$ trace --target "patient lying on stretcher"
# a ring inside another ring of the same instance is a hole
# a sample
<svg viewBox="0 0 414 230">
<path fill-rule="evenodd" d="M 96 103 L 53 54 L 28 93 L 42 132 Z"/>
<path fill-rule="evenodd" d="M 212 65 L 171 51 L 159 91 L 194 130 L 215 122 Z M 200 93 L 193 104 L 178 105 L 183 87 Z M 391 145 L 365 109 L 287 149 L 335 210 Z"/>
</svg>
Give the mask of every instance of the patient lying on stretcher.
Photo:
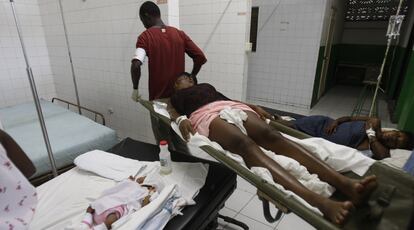
<svg viewBox="0 0 414 230">
<path fill-rule="evenodd" d="M 322 161 L 300 146 L 283 137 L 279 132 L 271 128 L 263 119 L 272 117 L 259 107 L 231 100 L 219 92 L 210 84 L 195 84 L 189 74 L 183 73 L 177 80 L 175 84 L 175 92 L 171 98 L 171 104 L 177 112 L 170 110 L 172 119 L 177 122 L 184 137 L 188 139 L 190 133 L 197 132 L 220 144 L 223 148 L 242 157 L 248 167 L 265 167 L 270 171 L 275 181 L 298 195 L 321 211 L 327 219 L 336 224 L 343 224 L 353 208 L 364 202 L 368 196 L 377 186 L 376 176 L 365 177 L 361 180 L 352 180 L 335 171 Z M 307 168 L 309 172 L 317 174 L 320 179 L 330 184 L 347 196 L 349 200 L 343 202 L 335 201 L 317 194 L 304 187 L 298 180 L 283 169 L 280 165 L 264 154 L 260 147 L 270 150 L 277 154 L 283 155 L 294 159 Z M 223 120 L 219 117 L 220 111 L 228 107 L 243 110 L 249 117 L 242 123 L 248 135 L 243 134 L 240 128 Z"/>
<path fill-rule="evenodd" d="M 101 196 L 88 207 L 81 225 L 81 229 L 111 229 L 112 224 L 122 217 L 140 209 L 148 204 L 157 197 L 162 189 L 163 185 L 159 180 L 153 180 L 153 177 L 149 180 L 145 177 L 135 178 L 131 176 L 126 180 L 122 181 L 113 187 L 104 191 Z"/>
<path fill-rule="evenodd" d="M 290 121 L 286 121 L 277 115 L 279 122 L 293 128 L 301 131 L 315 137 L 323 138 L 332 142 L 354 148 L 362 151 L 374 159 L 379 160 L 390 157 L 390 149 L 402 149 L 413 150 L 413 136 L 409 133 L 395 130 L 389 131 L 382 130 L 381 125 L 381 120 L 377 118 L 367 117 L 342 117 L 335 120 L 325 116 L 319 116 L 309 116 Z"/>
</svg>

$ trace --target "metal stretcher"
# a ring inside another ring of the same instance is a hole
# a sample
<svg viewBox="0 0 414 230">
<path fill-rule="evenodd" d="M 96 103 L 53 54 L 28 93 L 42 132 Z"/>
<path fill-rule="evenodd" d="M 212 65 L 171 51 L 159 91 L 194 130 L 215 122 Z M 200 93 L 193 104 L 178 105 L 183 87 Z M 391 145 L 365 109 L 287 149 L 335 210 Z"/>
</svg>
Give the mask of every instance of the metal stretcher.
<svg viewBox="0 0 414 230">
<path fill-rule="evenodd" d="M 377 175 L 379 187 L 370 195 L 366 204 L 360 207 L 352 213 L 345 225 L 340 227 L 333 224 L 318 214 L 307 208 L 297 200 L 291 197 L 287 197 L 284 193 L 265 181 L 222 153 L 210 146 L 202 146 L 201 149 L 246 180 L 258 189 L 258 197 L 262 200 L 265 218 L 270 222 L 276 221 L 285 213 L 293 212 L 318 229 L 414 229 L 414 177 L 402 171 L 390 167 L 380 162 L 373 164 L 364 176 L 371 175 Z M 295 130 L 276 122 L 271 122 L 270 125 L 277 130 L 300 139 L 311 137 L 299 131 Z M 152 102 L 141 100 L 140 103 L 154 116 L 159 118 L 159 122 L 164 122 L 170 125 L 170 119 L 157 113 L 154 111 Z M 275 217 L 271 217 L 269 203 L 272 203 L 279 210 Z M 344 200 L 344 196 L 336 191 L 331 198 L 339 200 Z M 354 179 L 361 178 L 350 171 L 344 175 Z"/>
</svg>

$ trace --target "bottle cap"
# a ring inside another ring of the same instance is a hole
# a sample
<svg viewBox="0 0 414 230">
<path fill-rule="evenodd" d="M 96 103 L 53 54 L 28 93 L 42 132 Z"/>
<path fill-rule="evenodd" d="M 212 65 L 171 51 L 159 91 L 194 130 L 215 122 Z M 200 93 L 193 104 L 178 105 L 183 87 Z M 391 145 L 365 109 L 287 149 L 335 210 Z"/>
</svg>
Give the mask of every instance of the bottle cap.
<svg viewBox="0 0 414 230">
<path fill-rule="evenodd" d="M 161 140 L 160 143 L 161 146 L 165 146 L 169 144 L 168 143 L 166 140 Z"/>
</svg>

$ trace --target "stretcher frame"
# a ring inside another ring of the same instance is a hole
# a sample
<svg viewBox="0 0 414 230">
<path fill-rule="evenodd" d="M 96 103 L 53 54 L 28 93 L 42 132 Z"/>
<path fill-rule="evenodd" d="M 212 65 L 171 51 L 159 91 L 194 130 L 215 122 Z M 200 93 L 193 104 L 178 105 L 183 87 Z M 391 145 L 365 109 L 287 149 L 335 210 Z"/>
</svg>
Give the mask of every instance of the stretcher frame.
<svg viewBox="0 0 414 230">
<path fill-rule="evenodd" d="M 346 229 L 355 229 L 355 223 L 349 225 L 347 224 L 341 228 L 327 220 L 322 216 L 307 208 L 301 203 L 293 197 L 289 197 L 284 193 L 271 184 L 270 184 L 233 160 L 225 156 L 224 154 L 210 146 L 201 146 L 200 148 L 215 159 L 236 173 L 257 188 L 258 194 L 263 203 L 263 208 L 266 220 L 270 222 L 275 222 L 282 216 L 282 212 L 287 213 L 293 212 L 300 217 L 313 226 L 318 229 L 327 229 L 334 230 L 343 228 Z M 364 226 L 364 229 L 378 229 L 378 227 L 388 227 L 382 224 L 382 219 L 384 211 L 390 204 L 395 192 L 395 186 L 390 186 L 384 185 L 380 192 L 375 192 L 376 196 L 370 195 L 368 208 L 369 213 L 365 214 L 364 218 L 370 218 L 374 221 L 380 219 L 375 223 Z M 387 181 L 397 181 L 400 186 L 409 187 L 403 191 L 409 193 L 408 196 L 414 197 L 414 177 L 411 176 L 399 170 L 390 167 L 380 162 L 377 162 L 373 164 L 365 175 L 375 174 L 381 172 L 392 174 Z M 270 125 L 277 130 L 300 139 L 305 139 L 311 137 L 301 132 L 274 121 L 270 121 Z M 170 125 L 170 119 L 155 112 L 151 101 L 140 100 L 140 102 L 152 115 L 157 117 L 160 121 Z M 271 216 L 269 208 L 269 202 L 273 204 L 279 210 L 275 217 Z M 411 223 L 413 225 L 414 214 L 413 213 L 414 205 L 409 211 L 411 212 L 410 219 L 402 224 L 407 226 Z M 351 172 L 344 175 L 353 178 L 361 178 Z M 386 181 L 381 183 L 387 183 Z"/>
</svg>

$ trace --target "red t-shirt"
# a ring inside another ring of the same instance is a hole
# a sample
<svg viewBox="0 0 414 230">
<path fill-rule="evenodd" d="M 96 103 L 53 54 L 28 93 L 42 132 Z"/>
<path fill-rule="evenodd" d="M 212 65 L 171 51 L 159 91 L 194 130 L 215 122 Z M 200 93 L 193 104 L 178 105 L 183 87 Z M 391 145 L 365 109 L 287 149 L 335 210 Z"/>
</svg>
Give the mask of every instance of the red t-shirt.
<svg viewBox="0 0 414 230">
<path fill-rule="evenodd" d="M 158 27 L 152 27 L 143 32 L 138 38 L 136 48 L 140 48 L 144 49 L 148 58 L 149 74 L 149 99 L 151 100 L 170 97 L 172 94 L 175 81 L 180 74 L 185 71 L 185 52 L 194 60 L 194 62 L 202 65 L 207 61 L 206 58 L 201 50 L 184 32 L 172 27 L 167 26 L 162 28 Z"/>
</svg>

